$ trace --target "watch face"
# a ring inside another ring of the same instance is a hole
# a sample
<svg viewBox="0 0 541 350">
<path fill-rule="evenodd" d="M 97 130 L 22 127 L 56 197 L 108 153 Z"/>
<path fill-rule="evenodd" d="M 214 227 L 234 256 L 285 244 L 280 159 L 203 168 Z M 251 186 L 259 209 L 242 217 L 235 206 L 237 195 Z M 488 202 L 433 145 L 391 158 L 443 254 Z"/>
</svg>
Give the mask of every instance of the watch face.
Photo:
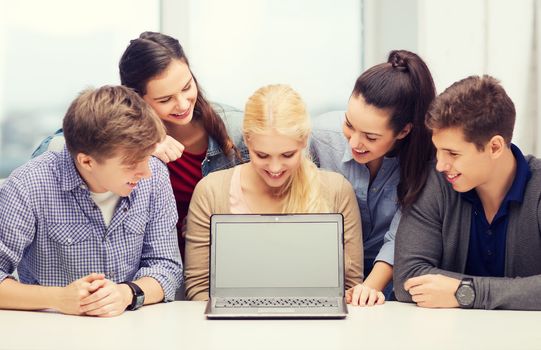
<svg viewBox="0 0 541 350">
<path fill-rule="evenodd" d="M 469 285 L 461 285 L 458 289 L 456 293 L 456 297 L 458 302 L 461 306 L 472 306 L 475 299 L 475 293 L 473 288 Z"/>
<path fill-rule="evenodd" d="M 136 298 L 136 306 L 135 306 L 136 308 L 141 307 L 144 303 L 145 296 L 143 295 L 138 295 Z"/>
</svg>

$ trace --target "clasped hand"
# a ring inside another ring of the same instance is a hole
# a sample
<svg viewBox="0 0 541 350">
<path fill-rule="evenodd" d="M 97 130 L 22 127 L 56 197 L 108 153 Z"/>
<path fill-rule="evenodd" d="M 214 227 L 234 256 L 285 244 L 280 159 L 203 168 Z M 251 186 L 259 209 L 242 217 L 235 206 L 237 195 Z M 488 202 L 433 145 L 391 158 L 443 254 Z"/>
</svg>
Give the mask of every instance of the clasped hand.
<svg viewBox="0 0 541 350">
<path fill-rule="evenodd" d="M 67 314 L 107 317 L 116 316 L 124 312 L 126 308 L 131 302 L 131 297 L 132 293 L 130 287 L 124 284 L 117 284 L 105 278 L 105 274 L 92 273 L 67 285 L 61 289 L 60 296 L 57 309 L 61 312 Z"/>
</svg>

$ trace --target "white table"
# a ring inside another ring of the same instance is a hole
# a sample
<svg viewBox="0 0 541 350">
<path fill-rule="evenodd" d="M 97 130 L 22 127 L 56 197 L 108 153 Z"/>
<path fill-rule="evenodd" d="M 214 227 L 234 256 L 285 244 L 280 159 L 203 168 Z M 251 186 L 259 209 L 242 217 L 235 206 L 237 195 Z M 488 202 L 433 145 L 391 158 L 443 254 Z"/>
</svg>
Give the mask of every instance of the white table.
<svg viewBox="0 0 541 350">
<path fill-rule="evenodd" d="M 0 311 L 0 349 L 91 349 L 95 350 L 114 349 L 233 349 L 237 350 L 282 349 L 371 349 L 537 349 L 541 349 L 541 312 L 496 311 L 447 309 L 436 310 L 419 308 L 414 305 L 390 302 L 382 306 L 369 308 L 349 307 L 350 313 L 345 320 L 206 320 L 203 314 L 205 303 L 183 301 L 144 307 L 136 312 L 127 312 L 118 317 L 106 319 L 70 316 L 47 312 Z"/>
</svg>

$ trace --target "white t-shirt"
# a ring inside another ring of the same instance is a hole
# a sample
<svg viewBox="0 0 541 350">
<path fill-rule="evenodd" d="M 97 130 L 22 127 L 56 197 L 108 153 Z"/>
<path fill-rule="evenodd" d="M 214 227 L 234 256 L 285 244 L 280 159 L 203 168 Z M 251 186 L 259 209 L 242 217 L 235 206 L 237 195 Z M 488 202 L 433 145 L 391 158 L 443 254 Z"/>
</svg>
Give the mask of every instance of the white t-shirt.
<svg viewBox="0 0 541 350">
<path fill-rule="evenodd" d="M 115 210 L 120 198 L 120 196 L 112 192 L 96 193 L 90 192 L 90 196 L 95 203 L 100 209 L 106 226 L 108 227 L 112 219 Z"/>
</svg>

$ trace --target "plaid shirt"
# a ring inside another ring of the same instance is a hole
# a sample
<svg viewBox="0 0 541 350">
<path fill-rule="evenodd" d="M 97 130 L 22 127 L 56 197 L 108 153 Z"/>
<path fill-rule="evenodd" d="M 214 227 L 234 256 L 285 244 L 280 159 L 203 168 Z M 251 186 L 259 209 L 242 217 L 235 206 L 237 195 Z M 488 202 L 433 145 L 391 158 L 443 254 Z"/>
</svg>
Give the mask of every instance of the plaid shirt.
<svg viewBox="0 0 541 350">
<path fill-rule="evenodd" d="M 128 197 L 121 197 L 109 226 L 106 227 L 100 210 L 91 199 L 89 190 L 77 171 L 70 155 L 65 148 L 61 153 L 48 152 L 15 170 L 0 188 L 0 282 L 11 275 L 16 268 L 21 282 L 46 286 L 64 286 L 92 272 L 104 273 L 113 282 L 133 281 L 145 276 L 155 278 L 162 286 L 166 301 L 174 299 L 175 291 L 182 283 L 183 273 L 176 233 L 177 212 L 166 166 L 154 157 L 150 159 L 151 179 L 142 179 Z"/>
</svg>

